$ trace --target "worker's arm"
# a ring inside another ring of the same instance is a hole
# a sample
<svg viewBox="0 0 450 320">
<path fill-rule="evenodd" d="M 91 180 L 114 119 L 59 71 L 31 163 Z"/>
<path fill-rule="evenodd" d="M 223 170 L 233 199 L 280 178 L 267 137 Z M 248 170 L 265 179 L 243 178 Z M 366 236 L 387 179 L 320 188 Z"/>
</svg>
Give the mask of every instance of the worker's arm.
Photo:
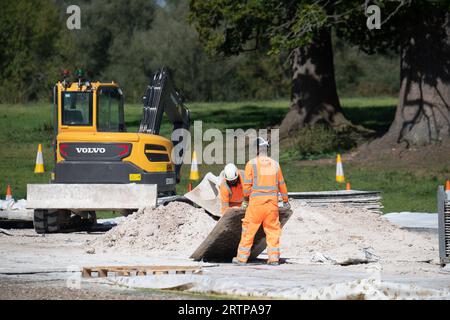
<svg viewBox="0 0 450 320">
<path fill-rule="evenodd" d="M 250 162 L 250 161 L 246 164 L 243 182 L 243 188 L 244 202 L 248 202 L 250 194 L 252 189 L 253 183 L 253 166 Z"/>
<path fill-rule="evenodd" d="M 226 182 L 225 181 L 220 185 L 220 189 L 221 207 L 221 214 L 223 215 L 225 211 L 229 208 L 229 200 L 230 196 L 227 188 L 225 185 Z"/>
<path fill-rule="evenodd" d="M 288 192 L 287 188 L 282 172 L 281 168 L 279 165 L 278 172 L 278 188 L 283 200 L 285 203 L 289 201 L 288 196 Z"/>
</svg>

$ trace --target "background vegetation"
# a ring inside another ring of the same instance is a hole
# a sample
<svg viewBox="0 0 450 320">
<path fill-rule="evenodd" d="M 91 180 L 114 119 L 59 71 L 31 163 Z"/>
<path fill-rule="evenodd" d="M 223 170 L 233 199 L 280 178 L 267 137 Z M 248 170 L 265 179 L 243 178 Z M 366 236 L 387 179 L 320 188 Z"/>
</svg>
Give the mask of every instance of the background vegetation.
<svg viewBox="0 0 450 320">
<path fill-rule="evenodd" d="M 50 178 L 50 172 L 53 166 L 51 139 L 52 135 L 51 114 L 51 106 L 47 103 L 22 105 L 0 105 L 0 140 L 2 159 L 0 163 L 0 190 L 3 197 L 7 184 L 12 184 L 14 198 L 18 199 L 26 197 L 26 183 L 47 183 Z M 444 165 L 440 167 L 423 165 L 427 169 L 425 173 L 406 167 L 402 169 L 391 168 L 386 164 L 375 165 L 371 163 L 350 163 L 344 162 L 345 177 L 350 181 L 354 189 L 369 190 L 379 190 L 383 192 L 384 212 L 408 211 L 436 212 L 435 196 L 436 186 L 442 181 L 441 176 L 449 173 L 449 169 Z M 205 129 L 216 128 L 223 130 L 227 128 L 243 128 L 271 126 L 287 111 L 289 104 L 287 100 L 277 101 L 247 101 L 231 103 L 194 103 L 188 104 L 194 119 L 203 119 Z M 334 151 L 329 153 L 331 160 L 323 163 L 318 163 L 300 160 L 297 148 L 282 149 L 280 159 L 289 190 L 300 191 L 336 190 L 344 187 L 335 183 Z M 354 122 L 376 130 L 382 134 L 394 117 L 396 99 L 390 98 L 343 98 L 344 112 Z M 141 105 L 126 105 L 126 122 L 128 131 L 136 133 L 141 113 Z M 38 142 L 43 144 L 46 173 L 41 175 L 33 173 Z M 182 171 L 182 179 L 177 191 L 184 194 L 188 183 L 189 167 L 185 165 Z M 199 165 L 202 176 L 209 171 L 218 174 L 224 167 L 220 165 Z M 167 136 L 170 132 L 170 124 L 165 122 L 161 132 Z M 318 141 L 314 136 L 311 141 Z"/>
<path fill-rule="evenodd" d="M 205 129 L 212 128 L 263 128 L 279 125 L 288 111 L 292 76 L 287 55 L 283 51 L 270 55 L 255 51 L 228 57 L 210 57 L 205 52 L 196 30 L 188 23 L 189 5 L 187 0 L 95 0 L 16 0 L 3 2 L 0 12 L 0 127 L 0 194 L 2 198 L 7 185 L 11 184 L 16 199 L 26 198 L 26 183 L 48 182 L 53 165 L 53 158 L 51 142 L 53 131 L 51 104 L 52 87 L 61 77 L 62 70 L 85 69 L 91 80 L 118 82 L 122 86 L 127 100 L 126 115 L 127 129 L 132 132 L 137 130 L 141 114 L 140 100 L 153 72 L 164 65 L 171 69 L 176 83 L 192 112 L 192 120 L 203 120 Z M 370 55 L 360 50 L 350 36 L 333 32 L 334 70 L 337 88 L 345 116 L 354 124 L 373 130 L 369 138 L 379 137 L 386 133 L 394 118 L 400 80 L 399 57 L 388 50 Z M 437 185 L 450 176 L 448 161 L 439 166 L 428 163 L 425 158 L 419 171 L 407 165 L 392 167 L 392 163 L 358 162 L 345 162 L 344 167 L 347 178 L 354 189 L 381 190 L 386 212 L 409 210 L 435 212 L 435 192 Z M 349 151 L 369 137 L 354 136 L 349 132 L 338 132 L 319 126 L 303 128 L 284 143 L 281 154 L 281 161 L 289 189 L 293 191 L 333 190 L 344 187 L 335 183 L 334 158 L 337 152 Z M 66 25 L 66 9 L 69 4 L 78 4 L 81 9 L 81 30 L 67 30 Z M 38 143 L 43 143 L 46 174 L 36 176 L 33 171 Z M 189 168 L 185 167 L 178 193 L 186 191 Z M 200 165 L 202 175 L 209 171 L 217 173 L 223 168 L 218 165 L 208 166 Z M 171 127 L 166 123 L 161 130 L 167 136 Z"/>
<path fill-rule="evenodd" d="M 17 0 L 5 2 L 0 13 L 0 30 L 8 30 L 0 34 L 0 103 L 23 103 L 51 99 L 51 89 L 55 82 L 61 78 L 61 71 L 67 69 L 73 72 L 78 68 L 84 68 L 92 80 L 115 81 L 122 85 L 128 102 L 138 103 L 153 72 L 164 65 L 172 69 L 176 83 L 188 101 L 222 101 L 289 99 L 291 74 L 285 54 L 271 55 L 255 52 L 251 52 L 227 58 L 221 57 L 212 58 L 205 53 L 195 30 L 186 20 L 189 12 L 188 1 L 170 0 L 162 2 L 143 0 L 101 0 L 91 1 L 45 0 L 39 1 Z M 395 95 L 398 90 L 398 58 L 387 55 L 370 56 L 335 37 L 335 60 L 338 91 L 343 96 Z M 67 30 L 66 25 L 66 7 L 72 3 L 81 7 L 81 30 Z"/>
</svg>

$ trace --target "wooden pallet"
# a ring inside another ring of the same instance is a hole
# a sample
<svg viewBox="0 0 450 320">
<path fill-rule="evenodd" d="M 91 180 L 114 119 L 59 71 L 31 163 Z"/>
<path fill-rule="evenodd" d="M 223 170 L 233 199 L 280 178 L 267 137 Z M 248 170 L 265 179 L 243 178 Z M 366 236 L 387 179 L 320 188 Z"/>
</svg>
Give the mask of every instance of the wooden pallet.
<svg viewBox="0 0 450 320">
<path fill-rule="evenodd" d="M 201 267 L 189 266 L 101 266 L 97 267 L 83 267 L 82 273 L 82 277 L 87 278 L 97 277 L 120 276 L 142 276 L 151 275 L 174 274 L 202 274 L 202 270 Z"/>
</svg>

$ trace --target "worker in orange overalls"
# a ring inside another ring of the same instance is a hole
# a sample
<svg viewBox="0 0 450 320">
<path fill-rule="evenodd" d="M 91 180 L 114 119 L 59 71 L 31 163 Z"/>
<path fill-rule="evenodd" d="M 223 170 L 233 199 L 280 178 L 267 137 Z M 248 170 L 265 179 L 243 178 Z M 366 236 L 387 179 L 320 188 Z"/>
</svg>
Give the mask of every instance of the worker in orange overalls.
<svg viewBox="0 0 450 320">
<path fill-rule="evenodd" d="M 244 180 L 244 201 L 241 208 L 246 208 L 245 216 L 242 225 L 242 234 L 236 257 L 232 260 L 234 264 L 245 265 L 249 257 L 253 243 L 254 237 L 262 223 L 266 235 L 268 259 L 268 265 L 279 265 L 281 226 L 279 220 L 278 197 L 278 193 L 281 194 L 285 208 L 290 209 L 287 189 L 279 163 L 267 156 L 267 151 L 270 144 L 264 139 L 258 136 L 257 141 L 257 157 L 251 160 L 246 164 Z"/>
<path fill-rule="evenodd" d="M 224 171 L 224 178 L 222 182 L 220 187 L 221 209 L 222 216 L 228 208 L 235 207 L 241 207 L 243 200 L 243 175 L 234 164 L 230 163 L 225 166 Z"/>
</svg>

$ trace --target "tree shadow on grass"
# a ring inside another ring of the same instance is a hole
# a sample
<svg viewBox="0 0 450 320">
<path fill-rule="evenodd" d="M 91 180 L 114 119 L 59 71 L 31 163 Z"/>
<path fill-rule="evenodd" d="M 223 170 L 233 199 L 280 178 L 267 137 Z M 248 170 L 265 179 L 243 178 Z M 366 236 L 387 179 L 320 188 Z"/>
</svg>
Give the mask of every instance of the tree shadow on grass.
<svg viewBox="0 0 450 320">
<path fill-rule="evenodd" d="M 225 108 L 215 109 L 204 108 L 201 110 L 193 110 L 191 116 L 191 122 L 199 120 L 203 121 L 205 127 L 224 129 L 245 129 L 253 128 L 258 129 L 271 127 L 279 125 L 288 111 L 288 107 L 284 108 L 265 106 L 259 106 L 256 104 L 245 104 L 238 108 L 229 109 Z M 375 131 L 374 137 L 378 137 L 386 133 L 395 116 L 396 105 L 387 105 L 368 107 L 343 107 L 345 116 L 348 119 L 353 123 Z M 136 132 L 140 123 L 140 119 L 134 119 L 125 122 L 129 132 Z M 163 126 L 167 123 L 167 119 L 163 119 Z"/>
<path fill-rule="evenodd" d="M 344 107 L 344 114 L 346 118 L 350 120 L 353 124 L 362 126 L 366 128 L 374 131 L 373 137 L 379 137 L 385 134 L 388 130 L 395 116 L 396 109 L 396 105 L 383 105 L 385 106 L 363 107 Z"/>
<path fill-rule="evenodd" d="M 280 124 L 287 111 L 283 109 L 273 107 L 263 107 L 255 105 L 244 105 L 239 108 L 230 110 L 224 109 L 217 109 L 213 111 L 203 110 L 205 111 L 195 111 L 192 115 L 192 120 L 201 120 L 205 123 L 216 123 L 228 129 L 236 129 L 240 128 L 245 130 L 251 128 L 257 129 L 271 127 Z"/>
</svg>

